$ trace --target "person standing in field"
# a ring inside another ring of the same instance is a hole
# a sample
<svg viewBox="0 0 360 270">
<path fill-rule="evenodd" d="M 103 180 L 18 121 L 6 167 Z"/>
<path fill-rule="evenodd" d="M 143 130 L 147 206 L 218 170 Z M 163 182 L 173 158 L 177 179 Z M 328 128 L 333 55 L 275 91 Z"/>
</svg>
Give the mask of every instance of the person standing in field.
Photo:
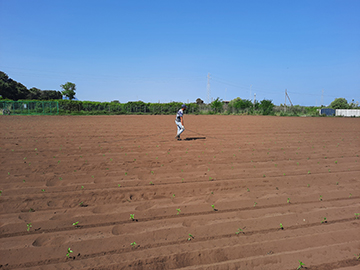
<svg viewBox="0 0 360 270">
<path fill-rule="evenodd" d="M 185 130 L 183 118 L 183 114 L 187 107 L 184 103 L 181 107 L 181 108 L 177 113 L 175 122 L 177 126 L 177 135 L 174 137 L 178 140 L 181 140 L 180 136 L 183 132 Z"/>
</svg>

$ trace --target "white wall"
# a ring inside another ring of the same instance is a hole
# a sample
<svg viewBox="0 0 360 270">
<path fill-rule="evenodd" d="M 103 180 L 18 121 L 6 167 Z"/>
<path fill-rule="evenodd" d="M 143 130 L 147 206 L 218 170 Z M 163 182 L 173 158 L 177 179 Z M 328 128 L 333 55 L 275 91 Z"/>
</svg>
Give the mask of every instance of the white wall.
<svg viewBox="0 0 360 270">
<path fill-rule="evenodd" d="M 349 117 L 353 116 L 360 117 L 360 109 L 336 109 L 335 115 L 338 116 L 342 116 Z"/>
</svg>

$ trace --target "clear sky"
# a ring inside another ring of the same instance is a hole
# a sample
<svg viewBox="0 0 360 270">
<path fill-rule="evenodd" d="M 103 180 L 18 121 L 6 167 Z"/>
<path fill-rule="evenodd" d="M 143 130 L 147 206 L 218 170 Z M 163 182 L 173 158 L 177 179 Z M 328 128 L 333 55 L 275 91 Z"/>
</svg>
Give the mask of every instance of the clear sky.
<svg viewBox="0 0 360 270">
<path fill-rule="evenodd" d="M 120 1 L 108 0 L 0 0 L 0 70 L 6 73 L 13 79 L 24 84 L 28 88 L 35 87 L 45 90 L 61 90 L 60 85 L 70 81 L 77 85 L 76 97 L 80 100 L 101 101 L 118 100 L 122 102 L 141 100 L 145 102 L 194 101 L 199 97 L 207 102 L 207 76 L 210 72 L 211 97 L 229 100 L 237 97 L 249 99 L 256 93 L 257 100 L 270 99 L 276 104 L 284 103 L 284 93 L 286 88 L 294 105 L 321 105 L 323 89 L 323 104 L 328 106 L 337 96 L 360 102 L 360 0 L 248 0 L 244 1 L 194 0 L 139 1 L 133 0 Z"/>
</svg>

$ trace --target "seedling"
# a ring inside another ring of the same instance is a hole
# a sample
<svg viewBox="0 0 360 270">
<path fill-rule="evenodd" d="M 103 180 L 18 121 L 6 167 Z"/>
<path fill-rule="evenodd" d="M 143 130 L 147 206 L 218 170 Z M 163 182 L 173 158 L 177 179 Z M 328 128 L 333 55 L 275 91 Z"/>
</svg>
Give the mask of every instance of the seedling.
<svg viewBox="0 0 360 270">
<path fill-rule="evenodd" d="M 216 211 L 218 210 L 215 208 L 215 205 L 211 205 L 211 206 L 215 212 Z"/>
<path fill-rule="evenodd" d="M 254 208 L 257 204 L 257 202 L 254 202 Z"/>
<path fill-rule="evenodd" d="M 209 181 L 213 181 L 213 178 L 211 177 L 209 177 Z"/>
<path fill-rule="evenodd" d="M 310 184 L 307 184 L 308 189 L 310 186 Z"/>
<path fill-rule="evenodd" d="M 175 198 L 175 194 L 173 194 L 172 197 Z"/>
<path fill-rule="evenodd" d="M 247 192 L 250 192 L 250 190 L 251 189 L 247 188 Z"/>
<path fill-rule="evenodd" d="M 133 221 L 136 220 L 134 218 L 134 214 L 130 214 L 130 218 L 129 219 Z"/>
<path fill-rule="evenodd" d="M 360 214 L 360 213 L 354 213 L 355 217 L 355 219 L 358 219 Z"/>
<path fill-rule="evenodd" d="M 177 215 L 179 215 L 181 211 L 181 209 L 180 208 L 176 209 L 177 211 Z"/>
<path fill-rule="evenodd" d="M 238 228 L 237 232 L 234 233 L 237 235 L 241 233 L 244 233 L 242 229 L 240 228 Z"/>
<path fill-rule="evenodd" d="M 84 186 L 81 186 L 81 189 L 84 189 Z"/>
<path fill-rule="evenodd" d="M 186 240 L 190 241 L 195 238 L 194 237 L 192 234 L 189 234 L 189 238 Z"/>
<path fill-rule="evenodd" d="M 154 184 L 152 181 L 148 183 L 151 185 L 155 185 Z"/>
<path fill-rule="evenodd" d="M 121 184 L 118 184 L 118 187 L 121 187 Z"/>
<path fill-rule="evenodd" d="M 283 230 L 284 229 L 282 223 L 280 223 L 280 229 Z"/>
<path fill-rule="evenodd" d="M 322 195 L 319 196 L 319 201 L 322 201 Z"/>
<path fill-rule="evenodd" d="M 80 206 L 83 205 L 83 202 L 80 202 L 79 204 Z"/>
<path fill-rule="evenodd" d="M 69 247 L 67 251 L 66 257 L 67 256 L 69 258 L 71 253 L 73 253 L 73 252 L 70 247 Z"/>
<path fill-rule="evenodd" d="M 352 195 L 352 194 L 350 192 L 349 197 L 350 199 Z"/>
<path fill-rule="evenodd" d="M 31 227 L 32 227 L 31 223 L 27 223 L 27 231 L 29 232 Z"/>
<path fill-rule="evenodd" d="M 360 260 L 360 253 L 358 254 L 353 254 L 355 255 L 357 260 Z"/>
<path fill-rule="evenodd" d="M 79 221 L 76 222 L 75 221 L 72 225 L 76 227 L 79 227 L 78 223 L 79 225 Z"/>
<path fill-rule="evenodd" d="M 322 223 L 327 223 L 327 218 L 325 216 L 321 222 Z"/>
<path fill-rule="evenodd" d="M 287 203 L 290 204 L 290 198 L 287 198 Z"/>
<path fill-rule="evenodd" d="M 43 192 L 45 192 L 45 189 L 40 190 Z"/>
<path fill-rule="evenodd" d="M 311 174 L 310 170 L 309 172 L 308 170 L 308 174 Z"/>
<path fill-rule="evenodd" d="M 151 174 L 154 174 L 154 171 L 151 171 Z"/>
<path fill-rule="evenodd" d="M 129 244 L 134 247 L 135 246 L 137 245 L 136 242 L 132 242 L 134 243 Z"/>
<path fill-rule="evenodd" d="M 29 212 L 34 212 L 36 211 L 32 208 L 30 208 Z"/>
<path fill-rule="evenodd" d="M 337 164 L 337 161 L 333 162 L 336 164 Z"/>
<path fill-rule="evenodd" d="M 336 185 L 340 184 L 338 183 L 340 182 L 336 182 Z"/>
<path fill-rule="evenodd" d="M 306 265 L 305 264 L 299 260 L 299 265 L 297 269 L 298 270 L 302 268 L 304 268 L 302 267 Z"/>
<path fill-rule="evenodd" d="M 0 197 L 2 194 L 2 190 L 0 190 Z"/>
</svg>

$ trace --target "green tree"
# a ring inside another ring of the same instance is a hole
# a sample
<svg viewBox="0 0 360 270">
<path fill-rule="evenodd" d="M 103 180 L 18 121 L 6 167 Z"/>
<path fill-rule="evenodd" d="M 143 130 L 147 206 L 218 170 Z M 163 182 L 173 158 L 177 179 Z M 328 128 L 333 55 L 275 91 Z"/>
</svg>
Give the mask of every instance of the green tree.
<svg viewBox="0 0 360 270">
<path fill-rule="evenodd" d="M 211 108 L 214 109 L 215 112 L 221 112 L 221 111 L 223 108 L 223 103 L 222 101 L 219 97 L 212 102 L 211 103 Z"/>
<path fill-rule="evenodd" d="M 66 84 L 62 85 L 59 86 L 64 90 L 62 91 L 61 92 L 62 95 L 67 97 L 70 100 L 74 99 L 75 95 L 76 85 L 74 83 L 68 82 Z"/>
<path fill-rule="evenodd" d="M 348 109 L 349 107 L 349 105 L 346 99 L 344 98 L 337 98 L 330 104 L 330 108 L 337 109 Z"/>
<path fill-rule="evenodd" d="M 13 100 L 26 99 L 26 98 L 30 92 L 29 91 L 25 86 L 18 82 L 10 78 L 9 78 L 7 74 L 1 71 L 0 72 L 0 95 L 4 98 L 10 99 Z"/>
<path fill-rule="evenodd" d="M 260 103 L 259 107 L 263 115 L 266 115 L 273 114 L 273 111 L 274 105 L 271 100 L 267 100 L 263 99 L 265 100 L 260 101 Z"/>
</svg>

